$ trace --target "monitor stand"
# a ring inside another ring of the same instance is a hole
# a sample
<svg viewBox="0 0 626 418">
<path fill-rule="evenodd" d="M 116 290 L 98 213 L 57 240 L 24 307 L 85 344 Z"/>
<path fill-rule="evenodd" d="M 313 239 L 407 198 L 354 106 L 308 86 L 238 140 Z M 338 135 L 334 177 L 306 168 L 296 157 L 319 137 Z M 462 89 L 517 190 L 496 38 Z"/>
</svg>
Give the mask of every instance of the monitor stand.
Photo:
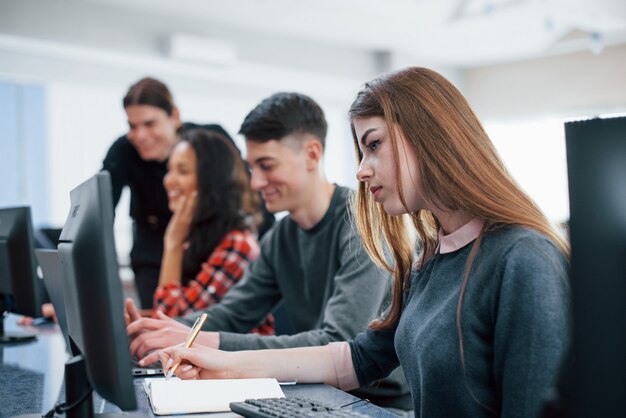
<svg viewBox="0 0 626 418">
<path fill-rule="evenodd" d="M 82 355 L 77 355 L 69 359 L 65 364 L 65 395 L 66 401 L 61 407 L 57 406 L 54 415 L 49 415 L 52 411 L 47 414 L 38 413 L 22 415 L 13 418 L 40 418 L 43 416 L 73 418 L 140 418 L 140 415 L 124 413 L 94 413 L 93 396 L 93 389 L 89 380 L 84 359 Z"/>
<path fill-rule="evenodd" d="M 8 314 L 8 311 L 1 310 L 2 313 L 0 319 L 0 344 L 16 344 L 30 342 L 36 340 L 36 335 L 32 334 L 17 333 L 17 334 L 4 332 L 4 322 L 5 318 Z"/>
</svg>

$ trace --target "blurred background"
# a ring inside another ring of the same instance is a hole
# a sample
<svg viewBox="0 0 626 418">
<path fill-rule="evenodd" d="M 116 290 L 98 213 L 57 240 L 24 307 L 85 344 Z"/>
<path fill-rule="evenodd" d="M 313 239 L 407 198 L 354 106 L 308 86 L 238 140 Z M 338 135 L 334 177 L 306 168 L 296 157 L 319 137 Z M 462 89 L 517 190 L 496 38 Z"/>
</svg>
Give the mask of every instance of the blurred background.
<svg viewBox="0 0 626 418">
<path fill-rule="evenodd" d="M 260 100 L 277 91 L 297 91 L 310 95 L 322 105 L 330 125 L 325 163 L 329 180 L 353 187 L 356 183 L 353 151 L 346 112 L 361 84 L 384 72 L 411 65 L 432 67 L 450 79 L 467 96 L 515 178 L 556 224 L 569 219 L 563 122 L 567 120 L 626 113 L 626 0 L 118 0 L 0 0 L 0 206 L 31 205 L 36 227 L 62 227 L 69 209 L 69 191 L 100 169 L 108 146 L 128 129 L 121 101 L 130 84 L 145 76 L 157 77 L 169 85 L 184 121 L 222 124 L 243 149 L 243 139 L 236 134 L 244 117 Z M 121 264 L 126 264 L 131 246 L 127 191 L 116 212 L 116 238 Z"/>
</svg>

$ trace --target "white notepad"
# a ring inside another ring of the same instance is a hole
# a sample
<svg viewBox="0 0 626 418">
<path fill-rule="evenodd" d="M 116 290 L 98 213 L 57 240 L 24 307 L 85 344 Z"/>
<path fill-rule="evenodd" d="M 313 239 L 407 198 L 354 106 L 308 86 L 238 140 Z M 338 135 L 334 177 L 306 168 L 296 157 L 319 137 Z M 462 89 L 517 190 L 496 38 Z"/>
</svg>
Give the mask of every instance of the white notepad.
<svg viewBox="0 0 626 418">
<path fill-rule="evenodd" d="M 155 415 L 183 414 L 230 411 L 229 403 L 243 401 L 247 399 L 266 398 L 284 398 L 285 396 L 276 379 L 263 378 L 259 379 L 231 379 L 209 380 L 182 380 L 175 378 L 167 380 L 163 378 L 144 379 L 143 384 Z"/>
</svg>

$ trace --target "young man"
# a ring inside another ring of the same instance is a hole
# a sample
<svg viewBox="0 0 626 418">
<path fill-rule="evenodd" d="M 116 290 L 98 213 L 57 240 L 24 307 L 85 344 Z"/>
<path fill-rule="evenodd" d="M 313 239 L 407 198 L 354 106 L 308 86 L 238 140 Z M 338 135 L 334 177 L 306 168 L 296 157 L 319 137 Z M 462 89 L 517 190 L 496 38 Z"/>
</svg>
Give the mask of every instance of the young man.
<svg viewBox="0 0 626 418">
<path fill-rule="evenodd" d="M 349 189 L 329 183 L 325 177 L 322 166 L 327 125 L 321 108 L 309 97 L 295 93 L 278 93 L 261 102 L 244 120 L 240 132 L 246 137 L 247 159 L 251 169 L 251 188 L 261 193 L 268 212 L 289 211 L 261 241 L 261 253 L 242 280 L 216 305 L 207 310 L 208 320 L 195 343 L 229 351 L 326 345 L 330 342 L 348 340 L 367 328 L 368 323 L 380 314 L 389 292 L 390 277 L 374 265 L 363 248 L 349 217 Z M 146 355 L 151 351 L 184 342 L 192 323 L 201 312 L 178 320 L 138 318 L 131 302 L 127 302 L 127 313 L 132 321 L 127 328 L 131 339 L 131 352 L 148 364 L 158 359 L 156 352 Z M 258 325 L 281 301 L 294 331 L 291 335 L 263 336 L 245 333 Z M 402 395 L 410 402 L 406 385 L 396 382 L 378 385 L 377 393 L 367 392 L 368 399 L 379 398 L 381 405 L 393 397 L 393 406 L 403 406 L 398 397 Z"/>
</svg>

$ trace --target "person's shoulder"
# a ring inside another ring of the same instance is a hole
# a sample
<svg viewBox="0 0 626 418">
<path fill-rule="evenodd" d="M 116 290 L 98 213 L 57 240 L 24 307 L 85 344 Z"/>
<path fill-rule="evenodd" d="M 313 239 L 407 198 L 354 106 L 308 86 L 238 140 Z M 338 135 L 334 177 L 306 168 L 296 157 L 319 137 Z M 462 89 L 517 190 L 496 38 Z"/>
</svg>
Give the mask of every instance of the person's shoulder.
<svg viewBox="0 0 626 418">
<path fill-rule="evenodd" d="M 501 238 L 508 238 L 507 244 L 502 243 L 502 253 L 496 254 L 497 276 L 501 279 L 492 283 L 499 283 L 493 288 L 498 290 L 500 296 L 507 295 L 521 301 L 527 305 L 541 309 L 540 305 L 546 306 L 553 302 L 565 306 L 570 289 L 569 280 L 569 262 L 567 257 L 552 240 L 539 231 L 529 228 L 516 226 L 500 231 Z M 488 276 L 493 278 L 493 273 Z"/>
<path fill-rule="evenodd" d="M 545 235 L 537 230 L 527 227 L 513 225 L 515 226 L 501 226 L 487 232 L 486 238 L 492 241 L 505 251 L 528 251 L 533 249 L 537 249 L 545 251 L 551 251 L 556 250 L 560 251 L 554 242 Z"/>
<path fill-rule="evenodd" d="M 298 227 L 298 226 L 292 218 L 290 214 L 288 213 L 281 218 L 277 220 L 270 230 L 266 232 L 265 236 L 264 236 L 262 241 L 271 240 L 276 236 L 291 230 Z"/>
<path fill-rule="evenodd" d="M 129 140 L 127 135 L 122 135 L 113 142 L 109 148 L 107 155 L 107 160 L 113 157 L 118 158 L 134 158 L 138 156 L 138 152 Z"/>
<path fill-rule="evenodd" d="M 254 235 L 250 230 L 246 229 L 233 229 L 226 234 L 223 239 L 224 242 L 232 242 L 253 243 L 258 242 Z"/>
<path fill-rule="evenodd" d="M 129 173 L 134 170 L 137 165 L 141 165 L 142 160 L 139 154 L 126 135 L 123 135 L 114 141 L 110 147 L 103 161 L 102 168 L 110 172 L 114 183 L 121 181 L 124 182 L 128 181 Z M 126 178 L 126 180 L 122 180 L 122 178 Z"/>
<path fill-rule="evenodd" d="M 269 254 L 271 252 L 280 252 L 294 246 L 298 239 L 299 230 L 301 230 L 297 223 L 293 220 L 290 214 L 286 214 L 286 215 L 277 220 L 270 230 L 267 231 L 260 240 L 261 253 L 265 252 Z"/>
<path fill-rule="evenodd" d="M 220 247 L 233 249 L 239 252 L 257 252 L 259 247 L 258 242 L 253 233 L 245 229 L 234 229 L 225 234 L 221 242 Z"/>
<path fill-rule="evenodd" d="M 344 186 L 336 185 L 336 191 L 335 202 L 333 206 L 334 216 L 334 222 L 340 224 L 336 227 L 342 229 L 342 234 L 352 235 L 356 231 L 355 216 L 353 209 L 353 199 L 355 198 L 356 192 L 352 189 Z"/>
<path fill-rule="evenodd" d="M 334 212 L 335 216 L 347 216 L 351 209 L 352 205 L 352 200 L 354 196 L 355 191 L 347 187 L 339 185 L 335 185 L 335 191 L 332 198 L 331 204 L 331 208 Z"/>
<path fill-rule="evenodd" d="M 492 248 L 496 248 L 497 257 L 501 260 L 503 267 L 508 270 L 516 270 L 549 271 L 558 272 L 558 275 L 566 275 L 568 263 L 567 257 L 554 241 L 542 233 L 531 228 L 519 226 L 510 226 L 497 229 L 491 233 L 492 243 L 491 241 Z"/>
<path fill-rule="evenodd" d="M 348 199 L 353 197 L 356 192 L 352 189 L 348 187 L 336 184 L 335 186 L 336 188 L 336 192 L 341 198 Z"/>
<path fill-rule="evenodd" d="M 123 135 L 119 137 L 111 144 L 110 149 L 121 150 L 128 150 L 132 149 L 133 150 L 135 149 L 131 142 L 130 141 L 127 135 Z"/>
</svg>

